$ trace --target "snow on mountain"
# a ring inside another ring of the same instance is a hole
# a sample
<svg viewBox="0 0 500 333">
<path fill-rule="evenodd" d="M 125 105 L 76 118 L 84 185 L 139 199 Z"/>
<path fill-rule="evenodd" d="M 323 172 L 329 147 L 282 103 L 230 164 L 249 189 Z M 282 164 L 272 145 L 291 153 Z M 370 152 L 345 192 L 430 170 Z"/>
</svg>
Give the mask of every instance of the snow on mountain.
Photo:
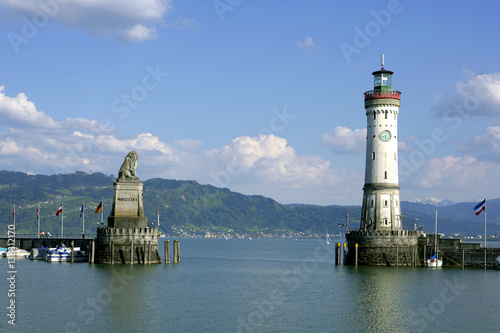
<svg viewBox="0 0 500 333">
<path fill-rule="evenodd" d="M 408 200 L 408 202 L 425 204 L 432 205 L 439 207 L 445 207 L 454 204 L 454 202 L 450 200 L 446 199 L 443 199 L 443 200 L 431 197 L 423 199 L 414 199 Z"/>
</svg>

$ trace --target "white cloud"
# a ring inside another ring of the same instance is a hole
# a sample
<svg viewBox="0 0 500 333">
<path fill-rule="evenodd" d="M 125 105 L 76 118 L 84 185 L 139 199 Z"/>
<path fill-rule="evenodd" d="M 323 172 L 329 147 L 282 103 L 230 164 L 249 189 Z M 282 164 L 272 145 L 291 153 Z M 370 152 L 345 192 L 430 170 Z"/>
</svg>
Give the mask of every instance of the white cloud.
<svg viewBox="0 0 500 333">
<path fill-rule="evenodd" d="M 182 147 L 184 150 L 191 151 L 195 150 L 197 148 L 202 146 L 203 145 L 203 141 L 202 140 L 184 139 L 182 140 L 175 140 L 174 142 Z"/>
<path fill-rule="evenodd" d="M 449 156 L 433 159 L 416 167 L 410 178 L 408 176 L 401 187 L 409 193 L 421 190 L 428 195 L 450 199 L 454 201 L 465 201 L 481 197 L 489 196 L 494 198 L 498 197 L 497 185 L 500 181 L 500 165 L 492 162 L 481 161 L 474 157 L 468 156 L 459 157 Z"/>
<path fill-rule="evenodd" d="M 403 141 L 398 141 L 398 151 L 403 152 L 407 152 L 414 151 L 414 148 L 413 148 L 408 145 Z"/>
<path fill-rule="evenodd" d="M 297 42 L 297 46 L 302 49 L 308 51 L 313 48 L 317 48 L 317 46 L 314 42 L 312 38 L 308 36 L 307 35 L 304 41 L 305 42 Z"/>
<path fill-rule="evenodd" d="M 459 149 L 463 151 L 474 152 L 479 154 L 488 155 L 494 154 L 495 155 L 500 155 L 500 126 L 491 126 L 487 128 L 485 133 L 481 135 L 476 135 L 471 142 L 466 142 L 459 145 Z"/>
<path fill-rule="evenodd" d="M 25 17 L 29 20 L 34 17 L 48 17 L 48 21 L 53 20 L 76 29 L 85 29 L 96 35 L 122 38 L 131 41 L 141 41 L 156 38 L 156 30 L 153 24 L 161 24 L 165 15 L 173 10 L 172 0 L 108 0 L 104 1 L 86 0 L 55 0 L 51 1 L 37 0 L 5 0 L 0 3 L 0 10 L 5 14 L 18 19 Z"/>
<path fill-rule="evenodd" d="M 364 152 L 366 148 L 366 138 L 367 132 L 366 128 L 362 129 L 355 129 L 354 131 L 350 129 L 345 127 L 338 126 L 333 129 L 333 134 L 327 133 L 322 134 L 322 143 L 327 147 L 332 148 L 333 152 L 348 153 L 357 153 Z"/>
<path fill-rule="evenodd" d="M 351 170 L 332 170 L 330 161 L 315 155 L 308 156 L 300 155 L 288 143 L 286 139 L 271 135 L 263 135 L 256 137 L 241 136 L 234 139 L 229 144 L 216 149 L 194 152 L 203 142 L 199 140 L 186 139 L 173 141 L 183 149 L 176 149 L 152 133 L 141 133 L 125 138 L 117 138 L 112 126 L 100 128 L 96 120 L 77 118 L 68 118 L 58 122 L 40 110 L 22 92 L 14 97 L 7 96 L 0 90 L 0 122 L 9 129 L 0 133 L 0 163 L 4 169 L 39 174 L 71 173 L 77 170 L 86 171 L 98 171 L 108 174 L 116 174 L 123 159 L 129 151 L 136 150 L 139 155 L 138 176 L 144 180 L 154 177 L 189 180 L 193 179 L 205 184 L 211 184 L 247 194 L 258 194 L 270 197 L 284 203 L 292 202 L 326 204 L 351 203 L 351 196 L 361 196 L 362 176 Z"/>
<path fill-rule="evenodd" d="M 440 98 L 437 105 L 434 109 L 437 115 L 443 116 L 446 122 L 458 117 L 462 119 L 473 117 L 487 117 L 500 115 L 500 73 L 496 73 L 479 75 L 473 75 L 470 71 L 466 71 L 470 79 L 466 82 L 461 81 L 456 83 L 456 87 L 454 95 L 450 98 Z"/>
</svg>

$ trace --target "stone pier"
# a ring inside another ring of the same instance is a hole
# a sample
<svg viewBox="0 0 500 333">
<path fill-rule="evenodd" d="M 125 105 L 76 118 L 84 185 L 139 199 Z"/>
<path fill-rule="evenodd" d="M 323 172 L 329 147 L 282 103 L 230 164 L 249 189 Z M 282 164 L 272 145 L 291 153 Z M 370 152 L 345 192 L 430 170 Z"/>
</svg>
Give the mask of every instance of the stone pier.
<svg viewBox="0 0 500 333">
<path fill-rule="evenodd" d="M 132 150 L 126 157 L 119 172 L 119 176 L 114 182 L 114 196 L 111 214 L 108 218 L 108 227 L 97 229 L 97 237 L 95 259 L 95 263 L 114 264 L 143 264 L 162 263 L 161 258 L 158 252 L 158 240 L 161 234 L 158 228 L 150 228 L 144 213 L 143 202 L 143 184 L 136 175 L 135 170 L 138 160 L 138 156 L 136 152 Z"/>
</svg>

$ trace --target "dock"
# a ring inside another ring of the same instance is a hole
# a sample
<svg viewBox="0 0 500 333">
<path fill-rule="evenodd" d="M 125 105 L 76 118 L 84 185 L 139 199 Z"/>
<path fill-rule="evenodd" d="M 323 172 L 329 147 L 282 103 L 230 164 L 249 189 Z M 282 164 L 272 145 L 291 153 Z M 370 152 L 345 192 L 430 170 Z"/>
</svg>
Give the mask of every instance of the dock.
<svg viewBox="0 0 500 333">
<path fill-rule="evenodd" d="M 73 241 L 75 247 L 79 247 L 83 250 L 88 250 L 90 246 L 90 242 L 96 238 L 96 234 L 86 234 L 84 237 L 80 234 L 69 234 L 62 237 L 59 235 L 55 235 L 48 237 L 40 237 L 37 235 L 16 235 L 16 237 L 0 237 L 0 247 L 4 247 L 7 248 L 12 245 L 13 239 L 15 243 L 15 247 L 29 251 L 34 248 L 49 247 L 55 247 L 64 245 L 70 247 Z"/>
</svg>

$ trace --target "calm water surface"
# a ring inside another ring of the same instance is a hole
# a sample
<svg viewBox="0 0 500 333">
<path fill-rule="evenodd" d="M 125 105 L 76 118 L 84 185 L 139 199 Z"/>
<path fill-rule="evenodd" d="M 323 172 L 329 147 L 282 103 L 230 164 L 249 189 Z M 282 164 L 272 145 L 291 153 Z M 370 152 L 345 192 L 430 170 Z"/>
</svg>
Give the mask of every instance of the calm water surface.
<svg viewBox="0 0 500 333">
<path fill-rule="evenodd" d="M 51 263 L 19 259 L 16 263 L 16 327 L 7 324 L 8 284 L 5 277 L 0 284 L 4 312 L 0 325 L 0 331 L 39 332 L 324 332 L 500 332 L 500 271 L 473 269 L 464 270 L 453 268 L 435 269 L 396 267 L 364 267 L 334 266 L 334 239 L 328 246 L 321 240 L 300 240 L 180 239 L 181 262 L 177 264 L 109 266 L 80 263 Z M 7 260 L 0 258 L 0 263 L 7 278 Z M 160 249 L 163 255 L 163 238 Z"/>
</svg>

